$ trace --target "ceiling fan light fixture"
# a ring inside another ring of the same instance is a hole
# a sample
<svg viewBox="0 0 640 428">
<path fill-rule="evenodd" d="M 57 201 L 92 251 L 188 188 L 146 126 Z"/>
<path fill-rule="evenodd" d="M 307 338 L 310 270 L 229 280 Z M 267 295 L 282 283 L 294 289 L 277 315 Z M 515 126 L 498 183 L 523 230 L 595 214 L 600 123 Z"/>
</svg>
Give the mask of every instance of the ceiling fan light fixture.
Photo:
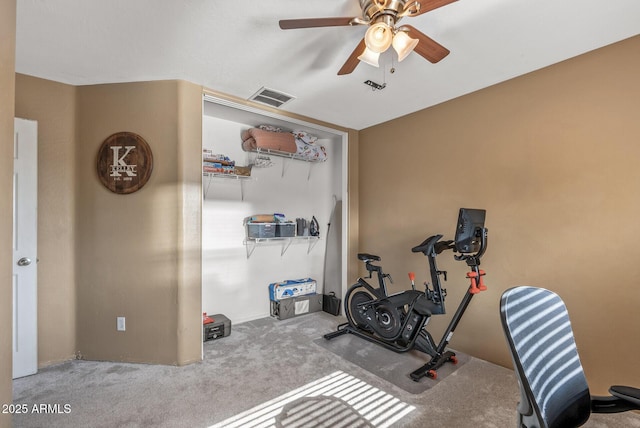
<svg viewBox="0 0 640 428">
<path fill-rule="evenodd" d="M 366 47 L 363 53 L 359 56 L 358 57 L 359 60 L 364 62 L 370 65 L 375 67 L 379 67 L 379 63 L 378 62 L 380 54 L 380 53 L 372 51 L 372 50 L 367 47 Z"/>
<path fill-rule="evenodd" d="M 279 24 L 282 29 L 308 28 L 363 25 L 367 27 L 364 35 L 337 73 L 340 76 L 352 73 L 361 61 L 377 67 L 380 54 L 387 51 L 392 45 L 397 54 L 399 61 L 403 61 L 412 50 L 426 60 L 434 64 L 446 57 L 451 51 L 411 25 L 398 26 L 399 21 L 405 17 L 415 17 L 455 2 L 457 0 L 359 0 L 361 15 L 356 17 L 345 17 L 290 19 L 280 20 Z"/>
<path fill-rule="evenodd" d="M 418 39 L 411 38 L 405 31 L 398 31 L 393 38 L 392 45 L 394 49 L 397 53 L 399 62 L 403 61 L 413 50 L 418 44 Z"/>
<path fill-rule="evenodd" d="M 391 46 L 393 38 L 393 32 L 390 26 L 383 22 L 377 22 L 368 28 L 365 34 L 365 43 L 368 49 L 377 53 L 381 53 L 387 50 Z"/>
</svg>

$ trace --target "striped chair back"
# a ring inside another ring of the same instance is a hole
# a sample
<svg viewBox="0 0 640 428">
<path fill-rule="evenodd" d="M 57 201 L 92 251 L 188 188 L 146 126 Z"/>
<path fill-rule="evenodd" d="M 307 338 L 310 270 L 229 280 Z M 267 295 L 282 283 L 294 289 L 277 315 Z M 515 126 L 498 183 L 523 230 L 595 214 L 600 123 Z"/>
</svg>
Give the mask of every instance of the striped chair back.
<svg viewBox="0 0 640 428">
<path fill-rule="evenodd" d="M 521 399 L 518 408 L 518 427 L 563 428 L 580 426 L 586 422 L 591 412 L 590 395 L 577 350 L 566 306 L 558 295 L 546 289 L 527 286 L 519 286 L 503 292 L 500 305 L 502 325 L 509 345 L 520 387 Z"/>
</svg>

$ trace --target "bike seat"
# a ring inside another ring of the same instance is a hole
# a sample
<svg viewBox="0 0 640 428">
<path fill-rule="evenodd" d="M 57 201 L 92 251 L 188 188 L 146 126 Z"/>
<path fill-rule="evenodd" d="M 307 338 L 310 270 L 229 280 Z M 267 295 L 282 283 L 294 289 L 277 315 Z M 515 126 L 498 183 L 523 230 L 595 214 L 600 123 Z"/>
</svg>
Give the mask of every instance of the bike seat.
<svg viewBox="0 0 640 428">
<path fill-rule="evenodd" d="M 365 261 L 380 261 L 381 259 L 379 256 L 366 253 L 359 253 L 357 254 L 358 260 Z"/>
</svg>

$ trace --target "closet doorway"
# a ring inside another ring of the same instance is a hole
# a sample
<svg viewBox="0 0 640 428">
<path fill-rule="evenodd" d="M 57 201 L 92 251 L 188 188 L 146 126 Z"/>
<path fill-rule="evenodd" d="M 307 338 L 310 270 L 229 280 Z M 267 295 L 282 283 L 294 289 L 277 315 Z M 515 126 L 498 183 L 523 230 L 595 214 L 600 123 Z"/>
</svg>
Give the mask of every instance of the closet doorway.
<svg viewBox="0 0 640 428">
<path fill-rule="evenodd" d="M 224 314 L 234 324 L 270 316 L 268 284 L 289 279 L 312 278 L 317 282 L 317 293 L 333 291 L 339 296 L 343 296 L 347 282 L 347 201 L 348 133 L 280 114 L 205 94 L 203 102 L 203 148 L 208 154 L 227 158 L 237 166 L 250 169 L 250 176 L 238 177 L 233 174 L 225 176 L 203 172 L 202 245 L 202 310 L 208 314 Z M 268 152 L 243 149 L 243 138 L 248 130 L 258 128 L 263 125 L 280 132 L 302 132 L 324 148 L 327 160 L 320 162 L 309 162 Z M 256 242 L 247 238 L 245 220 L 255 215 L 280 213 L 289 221 L 316 219 L 320 230 L 318 239 L 267 240 Z M 329 219 L 335 210 L 335 220 Z"/>
</svg>

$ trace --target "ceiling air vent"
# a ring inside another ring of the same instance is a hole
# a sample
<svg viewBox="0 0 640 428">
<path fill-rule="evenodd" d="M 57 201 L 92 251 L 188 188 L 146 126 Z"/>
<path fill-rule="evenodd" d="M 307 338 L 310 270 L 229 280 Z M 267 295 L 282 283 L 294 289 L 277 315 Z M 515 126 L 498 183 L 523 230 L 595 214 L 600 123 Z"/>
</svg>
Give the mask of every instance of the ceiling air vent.
<svg viewBox="0 0 640 428">
<path fill-rule="evenodd" d="M 277 108 L 294 99 L 295 97 L 275 90 L 263 87 L 257 92 L 248 99 L 254 101 L 264 104 Z"/>
</svg>

